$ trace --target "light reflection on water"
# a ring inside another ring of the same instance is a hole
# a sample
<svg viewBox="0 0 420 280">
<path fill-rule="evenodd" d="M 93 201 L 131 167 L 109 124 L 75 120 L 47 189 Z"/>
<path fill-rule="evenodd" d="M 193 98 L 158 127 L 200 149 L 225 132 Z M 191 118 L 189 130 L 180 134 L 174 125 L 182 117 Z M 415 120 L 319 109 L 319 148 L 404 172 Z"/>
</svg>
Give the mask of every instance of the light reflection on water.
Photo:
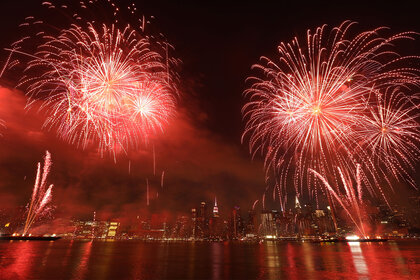
<svg viewBox="0 0 420 280">
<path fill-rule="evenodd" d="M 252 244 L 232 242 L 210 243 L 149 243 L 134 241 L 103 242 L 99 241 L 72 241 L 61 240 L 52 242 L 36 241 L 0 241 L 0 279 L 136 279 L 305 279 L 420 279 L 420 242 L 408 242 L 360 243 L 356 242 L 332 244 L 283 242 L 284 243 L 267 242 L 260 244 Z"/>
<path fill-rule="evenodd" d="M 367 274 L 368 276 L 368 270 L 362 251 L 360 244 L 360 242 L 349 242 L 350 249 L 352 254 L 354 264 L 357 272 L 359 276 L 359 279 L 368 279 Z"/>
<path fill-rule="evenodd" d="M 212 279 L 216 280 L 217 279 L 222 279 L 221 274 L 223 263 L 223 247 L 219 245 L 221 244 L 219 243 L 212 243 L 211 246 L 211 255 L 212 263 L 211 261 L 212 269 Z"/>
</svg>

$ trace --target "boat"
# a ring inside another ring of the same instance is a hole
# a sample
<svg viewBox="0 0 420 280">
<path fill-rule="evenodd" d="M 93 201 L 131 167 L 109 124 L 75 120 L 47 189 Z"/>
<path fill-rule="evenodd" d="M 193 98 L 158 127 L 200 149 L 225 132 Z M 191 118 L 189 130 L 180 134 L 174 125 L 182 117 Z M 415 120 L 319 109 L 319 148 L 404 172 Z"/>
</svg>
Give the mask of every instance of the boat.
<svg viewBox="0 0 420 280">
<path fill-rule="evenodd" d="M 52 241 L 60 239 L 61 237 L 53 235 L 49 236 L 50 235 L 40 236 L 32 236 L 10 235 L 0 235 L 0 241 L 3 240 L 12 241 L 16 240 L 17 241 L 21 240 L 28 241 Z"/>
</svg>

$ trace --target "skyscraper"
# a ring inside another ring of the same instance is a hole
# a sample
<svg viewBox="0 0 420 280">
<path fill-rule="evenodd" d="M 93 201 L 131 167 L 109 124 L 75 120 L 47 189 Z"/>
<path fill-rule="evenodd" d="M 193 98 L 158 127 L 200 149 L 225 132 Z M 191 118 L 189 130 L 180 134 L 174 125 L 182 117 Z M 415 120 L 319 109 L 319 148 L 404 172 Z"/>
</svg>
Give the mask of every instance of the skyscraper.
<svg viewBox="0 0 420 280">
<path fill-rule="evenodd" d="M 274 216 L 277 212 L 278 211 L 272 210 L 262 210 L 261 215 L 261 219 L 262 229 L 261 227 L 262 232 L 261 232 L 263 236 L 267 236 L 274 237 L 277 235 L 276 229 L 276 226 Z"/>
<path fill-rule="evenodd" d="M 217 199 L 215 196 L 215 201 L 213 209 L 213 216 L 209 221 L 210 238 L 220 238 L 221 236 L 220 222 L 218 206 L 217 205 Z"/>
<path fill-rule="evenodd" d="M 240 207 L 236 205 L 232 211 L 231 228 L 231 238 L 234 239 L 238 239 L 242 237 L 244 232 L 243 224 L 240 212 Z"/>
<path fill-rule="evenodd" d="M 215 203 L 213 209 L 213 217 L 219 217 L 219 213 L 217 203 L 217 199 L 215 196 Z"/>
<path fill-rule="evenodd" d="M 255 210 L 251 209 L 248 213 L 248 220 L 246 226 L 246 234 L 252 234 L 256 235 L 257 231 L 257 219 Z"/>
<path fill-rule="evenodd" d="M 196 238 L 196 234 L 197 220 L 197 213 L 196 208 L 192 208 L 191 211 L 192 227 L 192 237 L 195 238 Z"/>
<path fill-rule="evenodd" d="M 200 214 L 198 218 L 199 237 L 204 238 L 208 237 L 209 232 L 208 229 L 209 218 L 207 214 L 207 206 L 205 202 L 201 202 L 200 209 Z"/>
<path fill-rule="evenodd" d="M 202 221 L 204 221 L 206 219 L 206 215 L 207 209 L 206 204 L 205 202 L 201 202 L 200 211 L 200 216 L 199 216 Z"/>
</svg>

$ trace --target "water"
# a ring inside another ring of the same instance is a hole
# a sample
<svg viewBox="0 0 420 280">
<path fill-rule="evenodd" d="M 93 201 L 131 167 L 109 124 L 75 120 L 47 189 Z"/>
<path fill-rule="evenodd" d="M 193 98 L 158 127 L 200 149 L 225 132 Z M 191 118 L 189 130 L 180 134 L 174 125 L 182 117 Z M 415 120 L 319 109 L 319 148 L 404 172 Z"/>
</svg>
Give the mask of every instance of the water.
<svg viewBox="0 0 420 280">
<path fill-rule="evenodd" d="M 231 243 L 160 243 L 133 241 L 95 242 L 59 240 L 50 242 L 44 241 L 0 241 L 0 279 L 108 279 L 420 279 L 420 242 L 349 243 L 327 244 L 286 242 L 282 243 L 265 242 L 261 244 Z"/>
</svg>

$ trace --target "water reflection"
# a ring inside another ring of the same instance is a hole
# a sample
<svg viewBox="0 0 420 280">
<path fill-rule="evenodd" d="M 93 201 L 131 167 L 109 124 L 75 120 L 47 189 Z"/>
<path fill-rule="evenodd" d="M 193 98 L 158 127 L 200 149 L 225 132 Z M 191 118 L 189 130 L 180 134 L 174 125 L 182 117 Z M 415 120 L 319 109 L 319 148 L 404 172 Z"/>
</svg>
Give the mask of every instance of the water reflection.
<svg viewBox="0 0 420 280">
<path fill-rule="evenodd" d="M 286 254 L 287 258 L 286 258 L 288 270 L 287 268 L 287 278 L 290 279 L 294 280 L 295 279 L 299 279 L 299 277 L 297 271 L 297 267 L 295 259 L 296 259 L 296 252 L 295 248 L 297 248 L 290 243 L 287 243 L 286 248 Z"/>
<path fill-rule="evenodd" d="M 36 248 L 34 248 L 37 244 L 27 241 L 21 241 L 15 242 L 11 241 L 7 246 L 14 246 L 15 250 L 7 252 L 10 254 L 4 254 L 0 253 L 1 257 L 1 267 L 0 276 L 11 279 L 28 279 L 30 275 L 32 269 L 32 259 L 36 252 Z M 8 268 L 3 270 L 4 265 Z"/>
<path fill-rule="evenodd" d="M 409 271 L 406 262 L 406 260 L 402 255 L 399 248 L 396 243 L 392 242 L 391 241 L 389 245 L 393 256 L 394 256 L 395 262 L 396 263 L 399 270 L 402 275 L 407 276 L 409 275 Z"/>
<path fill-rule="evenodd" d="M 74 263 L 74 269 L 72 274 L 74 275 L 74 279 L 84 279 L 88 268 L 89 259 L 92 247 L 93 241 L 88 241 L 90 242 L 84 242 L 79 248 L 79 256 L 78 260 Z"/>
<path fill-rule="evenodd" d="M 267 279 L 279 279 L 279 272 L 278 267 L 280 267 L 279 259 L 278 248 L 277 244 L 269 241 L 265 243 L 266 247 L 266 267 L 268 268 L 268 272 Z"/>
<path fill-rule="evenodd" d="M 211 249 L 212 269 L 212 279 L 217 280 L 222 279 L 221 275 L 221 271 L 223 266 L 223 249 L 222 244 L 217 242 L 218 243 L 211 243 Z"/>
<path fill-rule="evenodd" d="M 353 259 L 353 262 L 357 272 L 359 275 L 359 279 L 368 279 L 367 274 L 368 274 L 368 270 L 364 257 L 362 253 L 362 250 L 360 246 L 360 242 L 349 242 L 349 244 Z"/>
<path fill-rule="evenodd" d="M 189 279 L 194 279 L 194 274 L 196 259 L 195 261 L 195 257 L 196 249 L 195 251 L 196 243 L 194 242 L 190 244 L 189 256 L 188 261 L 188 273 Z"/>
<path fill-rule="evenodd" d="M 224 242 L 223 245 L 223 259 L 226 260 L 230 260 L 230 246 L 229 242 Z M 230 268 L 229 263 L 225 263 L 223 272 L 224 274 L 224 279 L 228 279 L 229 277 L 229 272 Z"/>
<path fill-rule="evenodd" d="M 98 267 L 98 269 L 97 273 L 94 273 L 95 278 L 100 279 L 106 279 L 107 274 L 111 266 L 112 268 L 112 260 L 114 253 L 115 243 L 113 242 L 105 242 L 105 244 L 99 243 L 100 245 L 98 246 L 98 242 L 96 242 L 95 245 L 99 247 L 97 251 L 99 251 L 98 252 L 97 256 L 102 258 L 101 266 Z"/>
<path fill-rule="evenodd" d="M 0 279 L 120 279 L 279 279 L 420 279 L 420 242 L 351 243 L 327 244 L 287 242 L 280 243 L 270 242 L 251 244 L 235 242 L 213 243 L 160 243 L 129 241 L 103 242 L 60 241 L 51 242 L 0 242 Z"/>
<path fill-rule="evenodd" d="M 72 249 L 74 242 L 74 240 L 71 240 L 65 251 L 62 264 L 62 267 L 67 267 L 67 263 L 68 264 Z"/>
<path fill-rule="evenodd" d="M 310 243 L 303 243 L 302 246 L 303 251 L 302 254 L 304 258 L 305 268 L 307 279 L 311 279 L 313 275 L 313 271 L 315 270 L 314 266 L 313 257 L 314 257 L 312 249 L 312 244 Z"/>
</svg>

